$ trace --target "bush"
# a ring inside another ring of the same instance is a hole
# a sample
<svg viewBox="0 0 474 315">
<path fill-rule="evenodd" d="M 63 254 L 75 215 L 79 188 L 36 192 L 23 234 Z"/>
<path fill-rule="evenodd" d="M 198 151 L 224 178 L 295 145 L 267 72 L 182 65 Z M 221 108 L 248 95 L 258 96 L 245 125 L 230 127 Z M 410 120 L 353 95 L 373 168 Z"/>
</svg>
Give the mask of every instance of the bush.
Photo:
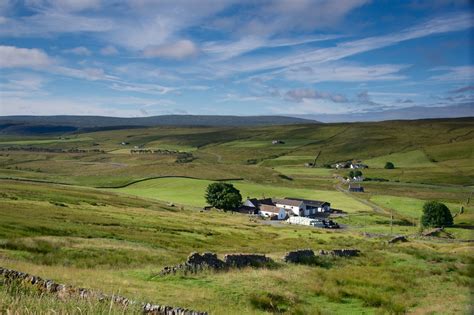
<svg viewBox="0 0 474 315">
<path fill-rule="evenodd" d="M 385 166 L 383 167 L 386 169 L 395 169 L 395 167 L 393 163 L 391 162 L 386 162 Z"/>
<path fill-rule="evenodd" d="M 421 218 L 421 225 L 424 227 L 440 227 L 449 226 L 453 225 L 453 218 L 448 208 L 445 204 L 435 201 L 429 201 L 424 204 L 423 209 L 423 214 Z"/>
<path fill-rule="evenodd" d="M 232 184 L 226 183 L 212 183 L 207 187 L 205 197 L 207 202 L 212 206 L 219 209 L 228 210 L 232 210 L 239 207 L 242 203 L 242 197 L 239 191 Z"/>
</svg>

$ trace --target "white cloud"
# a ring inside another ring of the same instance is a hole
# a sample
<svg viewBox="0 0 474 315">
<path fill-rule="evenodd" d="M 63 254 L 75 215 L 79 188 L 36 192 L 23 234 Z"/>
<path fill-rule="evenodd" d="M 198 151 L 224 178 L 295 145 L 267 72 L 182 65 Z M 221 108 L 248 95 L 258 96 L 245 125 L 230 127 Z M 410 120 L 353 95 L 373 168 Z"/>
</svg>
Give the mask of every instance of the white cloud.
<svg viewBox="0 0 474 315">
<path fill-rule="evenodd" d="M 77 12 L 90 9 L 97 9 L 101 6 L 102 0 L 27 0 L 26 5 L 31 9 L 37 10 L 39 11 L 47 9 L 54 9 L 67 12 Z"/>
<path fill-rule="evenodd" d="M 118 50 L 113 46 L 112 45 L 108 45 L 108 46 L 103 47 L 100 51 L 101 54 L 105 56 L 111 56 L 116 55 L 118 54 Z"/>
<path fill-rule="evenodd" d="M 69 53 L 81 56 L 88 56 L 92 55 L 92 52 L 87 48 L 83 46 L 79 46 L 74 48 L 63 50 L 63 52 L 68 53 Z"/>
<path fill-rule="evenodd" d="M 325 63 L 342 59 L 354 55 L 393 45 L 405 41 L 442 33 L 463 30 L 472 27 L 470 14 L 457 14 L 459 15 L 436 18 L 429 21 L 396 33 L 380 36 L 372 37 L 351 41 L 341 43 L 333 47 L 316 49 L 309 49 L 299 52 L 285 55 L 284 57 L 271 59 L 267 58 L 258 59 L 254 58 L 251 60 L 243 58 L 240 62 L 233 63 L 233 71 L 255 71 L 268 70 L 308 64 L 314 64 Z"/>
<path fill-rule="evenodd" d="M 38 49 L 20 48 L 12 46 L 0 46 L 0 68 L 39 68 L 48 66 L 53 64 L 53 60 L 43 51 Z"/>
<path fill-rule="evenodd" d="M 306 99 L 322 99 L 330 101 L 336 103 L 347 103 L 348 101 L 347 97 L 341 94 L 317 91 L 318 90 L 307 88 L 301 88 L 297 89 L 288 90 L 285 94 L 285 99 L 291 101 L 300 103 Z"/>
<path fill-rule="evenodd" d="M 320 36 L 315 36 L 303 38 L 294 38 L 267 39 L 263 37 L 250 36 L 244 37 L 236 41 L 224 42 L 207 42 L 203 44 L 202 50 L 203 52 L 211 55 L 215 55 L 218 60 L 225 60 L 262 48 L 270 48 L 292 46 L 330 40 L 342 37 L 341 36 L 335 35 L 322 35 Z"/>
<path fill-rule="evenodd" d="M 144 56 L 150 58 L 179 59 L 177 60 L 184 59 L 190 57 L 196 56 L 199 50 L 193 42 L 189 40 L 181 40 L 169 44 L 165 44 L 157 46 L 150 46 L 146 48 L 143 53 Z"/>
<path fill-rule="evenodd" d="M 309 64 L 305 66 L 297 67 L 293 67 L 273 72 L 273 74 L 282 74 L 289 80 L 314 83 L 335 81 L 342 82 L 363 82 L 370 81 L 393 80 L 399 80 L 407 78 L 398 72 L 408 67 L 407 65 L 402 65 L 386 64 L 366 66 L 346 63 L 328 63 L 326 64 Z"/>
<path fill-rule="evenodd" d="M 474 66 L 470 65 L 468 66 L 456 66 L 452 67 L 448 66 L 442 67 L 438 67 L 431 69 L 431 71 L 438 72 L 444 72 L 444 73 L 432 76 L 428 79 L 442 81 L 465 81 L 470 83 L 474 81 Z"/>
</svg>

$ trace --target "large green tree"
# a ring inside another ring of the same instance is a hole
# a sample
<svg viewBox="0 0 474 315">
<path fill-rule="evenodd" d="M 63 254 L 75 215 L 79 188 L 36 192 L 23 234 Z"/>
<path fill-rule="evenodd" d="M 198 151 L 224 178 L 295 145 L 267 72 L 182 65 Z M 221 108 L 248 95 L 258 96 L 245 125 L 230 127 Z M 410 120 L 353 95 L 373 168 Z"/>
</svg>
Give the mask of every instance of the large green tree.
<svg viewBox="0 0 474 315">
<path fill-rule="evenodd" d="M 212 183 L 207 187 L 205 196 L 207 203 L 211 205 L 216 208 L 226 210 L 233 210 L 239 207 L 242 203 L 242 197 L 238 189 L 235 188 L 232 184 L 226 183 Z"/>
<path fill-rule="evenodd" d="M 385 166 L 383 167 L 386 169 L 394 169 L 395 167 L 395 165 L 391 162 L 386 162 Z"/>
<path fill-rule="evenodd" d="M 429 201 L 424 204 L 423 209 L 423 214 L 421 218 L 421 223 L 423 227 L 442 227 L 449 226 L 453 225 L 453 218 L 451 212 L 445 204 L 435 201 Z"/>
</svg>

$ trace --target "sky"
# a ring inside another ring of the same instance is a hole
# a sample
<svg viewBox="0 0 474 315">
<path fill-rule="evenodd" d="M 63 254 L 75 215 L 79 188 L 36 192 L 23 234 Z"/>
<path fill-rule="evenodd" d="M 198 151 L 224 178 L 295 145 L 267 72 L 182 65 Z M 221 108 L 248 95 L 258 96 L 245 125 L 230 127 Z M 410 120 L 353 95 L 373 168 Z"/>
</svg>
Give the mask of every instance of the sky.
<svg viewBox="0 0 474 315">
<path fill-rule="evenodd" d="M 463 105 L 474 116 L 473 14 L 474 6 L 469 1 L 431 0 L 396 1 L 392 0 L 277 0 L 273 1 L 221 0 L 166 0 L 109 0 L 0 0 L 0 115 L 90 115 L 137 117 L 170 114 L 222 115 L 286 115 L 304 117 L 339 115 L 360 115 L 384 112 L 404 112 L 408 116 L 418 116 L 443 108 L 444 113 Z"/>
</svg>

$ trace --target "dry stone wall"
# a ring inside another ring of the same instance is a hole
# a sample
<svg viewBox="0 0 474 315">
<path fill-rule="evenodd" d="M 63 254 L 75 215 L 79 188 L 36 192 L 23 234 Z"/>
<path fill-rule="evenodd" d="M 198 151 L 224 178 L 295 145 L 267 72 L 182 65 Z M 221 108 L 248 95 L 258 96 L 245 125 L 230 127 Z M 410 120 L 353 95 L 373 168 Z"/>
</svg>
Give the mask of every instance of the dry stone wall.
<svg viewBox="0 0 474 315">
<path fill-rule="evenodd" d="M 360 253 L 360 251 L 356 249 L 337 249 L 335 250 L 331 250 L 327 251 L 325 250 L 321 250 L 317 253 L 320 255 L 323 256 L 327 256 L 346 257 L 354 257 L 359 255 Z"/>
<path fill-rule="evenodd" d="M 215 253 L 208 252 L 203 254 L 197 253 L 192 253 L 184 263 L 174 266 L 167 266 L 160 271 L 159 275 L 163 275 L 176 274 L 177 272 L 190 273 L 195 273 L 206 269 L 217 270 L 222 270 L 230 268 L 259 267 L 265 266 L 273 261 L 270 258 L 260 254 L 228 254 L 224 256 L 224 260 L 219 259 Z"/>
<path fill-rule="evenodd" d="M 285 254 L 283 258 L 284 261 L 288 263 L 302 263 L 306 262 L 311 259 L 315 258 L 315 254 L 313 250 L 309 249 L 301 249 L 299 250 L 291 251 Z"/>
<path fill-rule="evenodd" d="M 41 291 L 50 293 L 55 295 L 62 299 L 74 296 L 87 299 L 96 299 L 100 301 L 107 301 L 126 306 L 129 305 L 136 305 L 137 302 L 121 296 L 115 295 L 110 296 L 98 291 L 95 291 L 83 288 L 79 288 L 57 283 L 51 280 L 43 279 L 41 277 L 35 276 L 22 272 L 0 267 L 0 276 L 2 276 L 8 281 L 16 281 L 31 285 Z M 163 315 L 208 315 L 208 312 L 200 312 L 178 307 L 176 307 L 147 303 L 141 304 L 141 306 L 144 314 Z"/>
</svg>

